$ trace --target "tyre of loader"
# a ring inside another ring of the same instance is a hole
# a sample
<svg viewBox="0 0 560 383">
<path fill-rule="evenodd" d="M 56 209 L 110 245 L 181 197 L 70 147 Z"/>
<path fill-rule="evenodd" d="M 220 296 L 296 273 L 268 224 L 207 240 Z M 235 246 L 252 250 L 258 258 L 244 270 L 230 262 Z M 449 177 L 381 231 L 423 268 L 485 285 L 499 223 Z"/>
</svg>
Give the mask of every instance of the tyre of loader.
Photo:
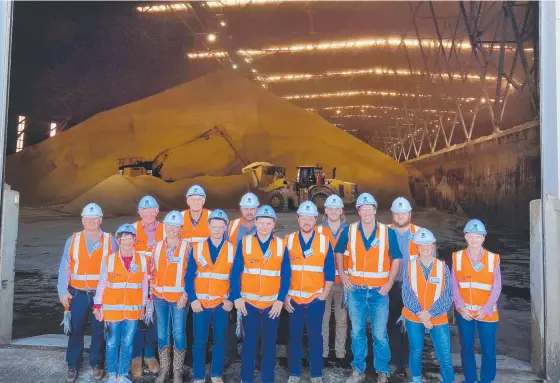
<svg viewBox="0 0 560 383">
<path fill-rule="evenodd" d="M 269 204 L 275 211 L 276 212 L 282 212 L 286 209 L 288 200 L 286 194 L 279 190 L 274 190 L 269 193 L 268 198 Z"/>
<path fill-rule="evenodd" d="M 325 188 L 322 188 L 318 190 L 315 189 L 311 191 L 310 196 L 310 200 L 316 205 L 318 210 L 320 213 L 324 213 L 325 208 L 324 206 L 327 198 L 334 193 Z"/>
</svg>

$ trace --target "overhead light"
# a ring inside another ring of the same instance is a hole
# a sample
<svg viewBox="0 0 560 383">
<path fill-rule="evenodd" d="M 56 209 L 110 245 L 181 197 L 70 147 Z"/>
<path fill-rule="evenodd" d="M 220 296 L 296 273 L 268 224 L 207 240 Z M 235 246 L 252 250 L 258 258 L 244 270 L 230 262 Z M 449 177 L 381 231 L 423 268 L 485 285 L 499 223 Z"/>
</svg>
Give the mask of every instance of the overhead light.
<svg viewBox="0 0 560 383">
<path fill-rule="evenodd" d="M 232 67 L 234 70 L 238 69 L 238 65 L 234 63 L 233 65 L 232 63 Z"/>
<path fill-rule="evenodd" d="M 217 36 L 215 34 L 211 33 L 209 34 L 208 34 L 206 38 L 207 40 L 207 41 L 211 42 L 215 42 L 217 40 Z"/>
<path fill-rule="evenodd" d="M 336 114 L 340 114 L 341 112 L 341 110 L 336 110 Z"/>
<path fill-rule="evenodd" d="M 222 20 L 221 22 L 220 20 L 220 26 L 224 27 L 228 24 L 226 22 Z"/>
</svg>

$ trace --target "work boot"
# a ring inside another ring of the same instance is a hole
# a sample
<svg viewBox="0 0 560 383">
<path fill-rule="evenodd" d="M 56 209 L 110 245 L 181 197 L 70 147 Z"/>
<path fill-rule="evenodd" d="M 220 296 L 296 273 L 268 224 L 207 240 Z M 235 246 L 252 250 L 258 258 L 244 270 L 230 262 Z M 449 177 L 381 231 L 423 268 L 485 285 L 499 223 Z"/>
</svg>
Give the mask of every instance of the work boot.
<svg viewBox="0 0 560 383">
<path fill-rule="evenodd" d="M 142 376 L 142 357 L 136 357 L 132 359 L 130 368 L 131 374 L 131 375 L 136 378 Z"/>
<path fill-rule="evenodd" d="M 394 364 L 390 364 L 390 369 L 391 375 L 395 375 L 399 370 L 400 369 L 399 366 L 398 366 Z"/>
<path fill-rule="evenodd" d="M 160 365 L 158 361 L 155 357 L 151 357 L 153 358 L 145 358 L 144 361 L 148 367 L 149 371 L 154 374 L 158 373 L 160 370 Z"/>
<path fill-rule="evenodd" d="M 360 383 L 364 381 L 366 376 L 364 372 L 361 372 L 354 368 L 353 367 L 352 375 L 344 382 L 347 383 Z"/>
<path fill-rule="evenodd" d="M 170 356 L 170 351 L 169 346 L 167 346 L 162 349 L 158 350 L 159 354 L 161 367 L 159 373 L 158 377 L 156 378 L 155 383 L 164 383 L 168 376 L 170 371 L 170 363 L 171 365 Z"/>
<path fill-rule="evenodd" d="M 186 353 L 186 349 L 180 352 L 175 348 L 174 347 L 173 366 L 173 383 L 182 383 L 183 381 L 183 366 Z"/>
<path fill-rule="evenodd" d="M 78 370 L 74 368 L 69 368 L 67 374 L 66 382 L 71 383 L 75 382 L 77 378 L 78 374 Z"/>
<path fill-rule="evenodd" d="M 386 373 L 380 372 L 382 373 L 378 373 L 377 380 L 376 382 L 379 383 L 387 383 L 389 382 L 388 377 Z"/>
<path fill-rule="evenodd" d="M 314 378 L 311 378 L 311 383 L 323 383 L 323 381 L 322 377 L 318 377 Z"/>
<path fill-rule="evenodd" d="M 102 379 L 104 375 L 104 369 L 101 367 L 96 367 L 94 368 L 93 369 L 93 376 L 94 380 L 98 381 Z"/>
<path fill-rule="evenodd" d="M 214 383 L 224 383 L 223 379 L 221 378 L 223 377 L 211 377 L 211 382 Z"/>
<path fill-rule="evenodd" d="M 286 383 L 299 383 L 300 379 L 300 377 L 296 376 L 289 376 L 288 382 Z"/>
<path fill-rule="evenodd" d="M 407 379 L 411 379 L 412 377 L 410 368 L 406 367 L 405 366 L 404 371 L 405 376 Z"/>
</svg>

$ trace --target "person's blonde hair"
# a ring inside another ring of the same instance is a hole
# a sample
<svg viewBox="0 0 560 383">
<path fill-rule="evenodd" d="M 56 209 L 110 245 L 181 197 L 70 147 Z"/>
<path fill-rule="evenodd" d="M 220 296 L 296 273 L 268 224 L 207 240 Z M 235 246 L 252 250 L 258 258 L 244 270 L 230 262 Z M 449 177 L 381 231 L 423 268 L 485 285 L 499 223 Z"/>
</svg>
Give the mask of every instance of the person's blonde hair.
<svg viewBox="0 0 560 383">
<path fill-rule="evenodd" d="M 344 211 L 343 209 L 342 212 L 340 216 L 340 220 L 342 223 L 346 223 L 346 219 L 345 216 Z M 328 215 L 327 217 L 326 211 L 323 215 L 323 217 L 322 221 L 324 222 L 328 220 Z"/>
</svg>

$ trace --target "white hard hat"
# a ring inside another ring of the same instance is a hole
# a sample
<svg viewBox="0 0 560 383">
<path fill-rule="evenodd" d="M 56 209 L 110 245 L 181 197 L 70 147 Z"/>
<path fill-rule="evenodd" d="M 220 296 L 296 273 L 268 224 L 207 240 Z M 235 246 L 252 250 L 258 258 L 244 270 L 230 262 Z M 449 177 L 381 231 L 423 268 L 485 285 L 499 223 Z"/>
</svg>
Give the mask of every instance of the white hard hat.
<svg viewBox="0 0 560 383">
<path fill-rule="evenodd" d="M 258 208 L 259 204 L 259 202 L 258 197 L 254 194 L 249 192 L 244 195 L 241 199 L 240 203 L 240 207 L 245 208 Z"/>
<path fill-rule="evenodd" d="M 328 197 L 324 205 L 327 208 L 344 208 L 344 204 L 342 200 L 338 195 L 334 194 Z"/>
<path fill-rule="evenodd" d="M 479 220 L 477 219 L 473 219 L 469 221 L 468 221 L 464 229 L 464 234 L 471 233 L 480 234 L 485 236 L 487 235 L 487 231 L 484 224 Z"/>
<path fill-rule="evenodd" d="M 202 186 L 198 185 L 192 185 L 188 190 L 186 194 L 186 196 L 187 198 L 193 196 L 201 196 L 205 198 L 206 198 L 206 194 Z"/>
<path fill-rule="evenodd" d="M 436 242 L 436 238 L 430 230 L 423 228 L 414 233 L 413 242 L 417 245 L 425 245 L 432 244 Z"/>
<path fill-rule="evenodd" d="M 358 208 L 362 206 L 369 205 L 376 206 L 377 208 L 377 203 L 375 199 L 371 194 L 367 193 L 361 193 L 356 202 L 356 208 Z"/>
<path fill-rule="evenodd" d="M 256 214 L 256 218 L 268 218 L 277 219 L 276 214 L 274 210 L 271 206 L 267 205 L 263 205 L 258 209 Z"/>
<path fill-rule="evenodd" d="M 140 201 L 138 206 L 138 210 L 140 210 L 152 208 L 159 208 L 159 206 L 157 202 L 154 197 L 150 196 L 144 196 Z"/>
<path fill-rule="evenodd" d="M 180 211 L 170 211 L 166 216 L 163 221 L 164 224 L 174 226 L 183 226 L 184 222 L 184 218 Z"/>
<path fill-rule="evenodd" d="M 312 217 L 317 217 L 318 215 L 318 211 L 316 206 L 313 202 L 309 201 L 303 201 L 305 202 L 301 203 L 297 211 L 297 214 L 301 216 Z"/>
<path fill-rule="evenodd" d="M 213 219 L 219 219 L 225 221 L 226 224 L 230 223 L 227 215 L 224 211 L 220 209 L 216 209 L 211 212 L 208 218 L 208 222 Z"/>
<path fill-rule="evenodd" d="M 135 236 L 136 236 L 136 230 L 134 226 L 130 224 L 127 223 L 120 225 L 115 234 L 115 236 L 116 236 L 121 233 L 129 233 Z"/>
<path fill-rule="evenodd" d="M 391 211 L 394 213 L 408 213 L 412 211 L 412 207 L 410 203 L 406 198 L 402 197 L 397 197 L 393 202 L 391 207 Z"/>
<path fill-rule="evenodd" d="M 84 218 L 98 218 L 103 216 L 102 210 L 100 206 L 95 203 L 88 203 L 83 209 L 81 215 Z"/>
</svg>

